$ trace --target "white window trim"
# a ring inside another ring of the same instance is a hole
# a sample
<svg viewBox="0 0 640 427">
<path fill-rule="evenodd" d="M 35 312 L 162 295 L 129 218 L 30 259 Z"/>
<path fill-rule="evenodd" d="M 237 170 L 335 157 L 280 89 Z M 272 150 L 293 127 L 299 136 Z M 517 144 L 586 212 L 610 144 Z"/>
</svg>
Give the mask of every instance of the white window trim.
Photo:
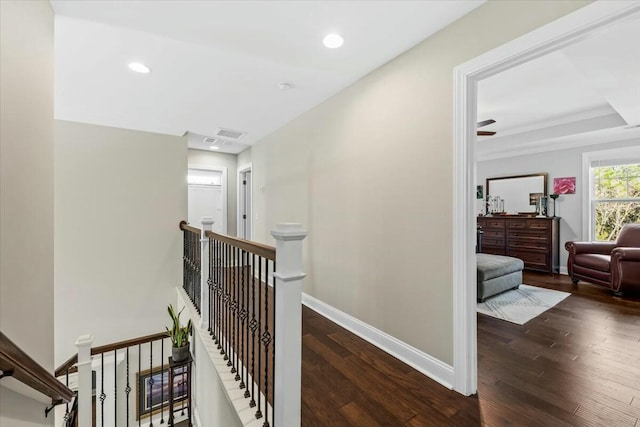
<svg viewBox="0 0 640 427">
<path fill-rule="evenodd" d="M 591 241 L 595 240 L 595 225 L 593 222 L 595 205 L 591 199 L 594 189 L 594 181 L 591 172 L 591 166 L 594 161 L 598 161 L 613 160 L 623 158 L 636 157 L 640 160 L 640 147 L 623 147 L 623 148 L 586 152 L 582 154 L 582 202 L 583 206 L 582 231 L 582 241 Z"/>
</svg>

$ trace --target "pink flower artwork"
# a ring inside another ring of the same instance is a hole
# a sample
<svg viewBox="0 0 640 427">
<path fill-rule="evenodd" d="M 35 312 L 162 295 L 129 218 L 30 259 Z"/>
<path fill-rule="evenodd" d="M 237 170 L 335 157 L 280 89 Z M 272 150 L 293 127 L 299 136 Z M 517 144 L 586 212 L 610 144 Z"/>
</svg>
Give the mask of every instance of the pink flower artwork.
<svg viewBox="0 0 640 427">
<path fill-rule="evenodd" d="M 564 177 L 560 178 L 554 178 L 554 191 L 553 189 L 554 194 L 575 194 L 576 186 L 576 177 Z"/>
</svg>

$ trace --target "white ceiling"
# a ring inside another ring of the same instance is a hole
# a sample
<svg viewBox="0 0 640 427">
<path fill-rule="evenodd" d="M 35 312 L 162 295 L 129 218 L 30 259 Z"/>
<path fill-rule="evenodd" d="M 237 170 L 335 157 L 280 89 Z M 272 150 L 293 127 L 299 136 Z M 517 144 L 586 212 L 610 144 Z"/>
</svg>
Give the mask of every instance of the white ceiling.
<svg viewBox="0 0 640 427">
<path fill-rule="evenodd" d="M 195 148 L 208 148 L 200 143 L 205 136 L 212 136 L 219 126 L 248 132 L 239 142 L 248 146 L 480 5 L 483 1 L 168 1 L 52 1 L 56 16 L 56 63 L 55 116 L 59 119 L 176 135 L 193 132 L 189 139 Z M 345 38 L 344 46 L 339 49 L 326 49 L 320 41 L 328 32 L 338 32 Z M 152 68 L 149 75 L 134 74 L 126 66 L 131 61 L 139 61 Z M 291 82 L 296 88 L 285 91 L 278 89 L 278 82 Z M 233 145 L 219 151 L 236 152 L 243 146 Z"/>
<path fill-rule="evenodd" d="M 496 123 L 481 129 L 499 132 L 493 137 L 479 137 L 478 159 L 517 154 L 520 149 L 532 152 L 537 144 L 541 151 L 551 147 L 559 149 L 581 143 L 590 144 L 640 138 L 640 128 L 634 127 L 640 125 L 640 42 L 640 15 L 635 15 L 621 22 L 603 29 L 569 46 L 481 81 L 478 85 L 478 120 L 495 119 Z"/>
</svg>

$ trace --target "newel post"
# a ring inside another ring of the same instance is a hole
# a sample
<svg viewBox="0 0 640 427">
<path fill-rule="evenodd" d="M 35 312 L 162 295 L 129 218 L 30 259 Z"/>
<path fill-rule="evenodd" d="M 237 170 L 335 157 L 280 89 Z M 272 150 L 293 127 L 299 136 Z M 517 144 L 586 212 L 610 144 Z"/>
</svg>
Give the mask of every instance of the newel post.
<svg viewBox="0 0 640 427">
<path fill-rule="evenodd" d="M 78 376 L 78 425 L 83 426 L 91 426 L 93 417 L 92 410 L 92 376 L 91 347 L 94 337 L 90 334 L 79 336 L 75 344 L 78 350 L 77 364 Z"/>
<path fill-rule="evenodd" d="M 275 426 L 299 427 L 301 423 L 301 352 L 302 314 L 301 303 L 302 279 L 306 276 L 302 271 L 302 241 L 307 235 L 307 231 L 302 228 L 300 224 L 293 223 L 277 224 L 276 229 L 270 233 L 276 240 L 276 270 L 273 275 L 277 280 L 276 284 L 275 307 L 275 333 L 274 412 L 274 422 Z"/>
<path fill-rule="evenodd" d="M 200 300 L 201 304 L 200 328 L 211 327 L 208 325 L 209 319 L 209 298 L 211 287 L 211 283 L 209 283 L 209 262 L 210 258 L 209 249 L 209 237 L 206 236 L 206 231 L 213 231 L 213 227 L 214 221 L 212 217 L 202 217 L 201 222 L 201 266 L 200 273 L 201 277 L 200 281 L 201 285 L 200 288 L 201 296 Z"/>
</svg>

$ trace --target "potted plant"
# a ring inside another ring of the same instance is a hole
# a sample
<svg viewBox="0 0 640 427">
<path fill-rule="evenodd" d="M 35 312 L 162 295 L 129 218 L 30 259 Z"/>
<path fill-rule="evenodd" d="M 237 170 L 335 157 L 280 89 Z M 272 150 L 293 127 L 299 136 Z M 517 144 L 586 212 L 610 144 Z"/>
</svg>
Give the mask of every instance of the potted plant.
<svg viewBox="0 0 640 427">
<path fill-rule="evenodd" d="M 168 307 L 168 311 L 173 323 L 172 328 L 166 328 L 168 336 L 169 336 L 172 342 L 172 357 L 174 362 L 180 362 L 186 360 L 189 355 L 189 336 L 192 332 L 192 322 L 190 319 L 186 325 L 183 327 L 180 321 L 181 310 L 177 314 L 171 303 Z"/>
</svg>

